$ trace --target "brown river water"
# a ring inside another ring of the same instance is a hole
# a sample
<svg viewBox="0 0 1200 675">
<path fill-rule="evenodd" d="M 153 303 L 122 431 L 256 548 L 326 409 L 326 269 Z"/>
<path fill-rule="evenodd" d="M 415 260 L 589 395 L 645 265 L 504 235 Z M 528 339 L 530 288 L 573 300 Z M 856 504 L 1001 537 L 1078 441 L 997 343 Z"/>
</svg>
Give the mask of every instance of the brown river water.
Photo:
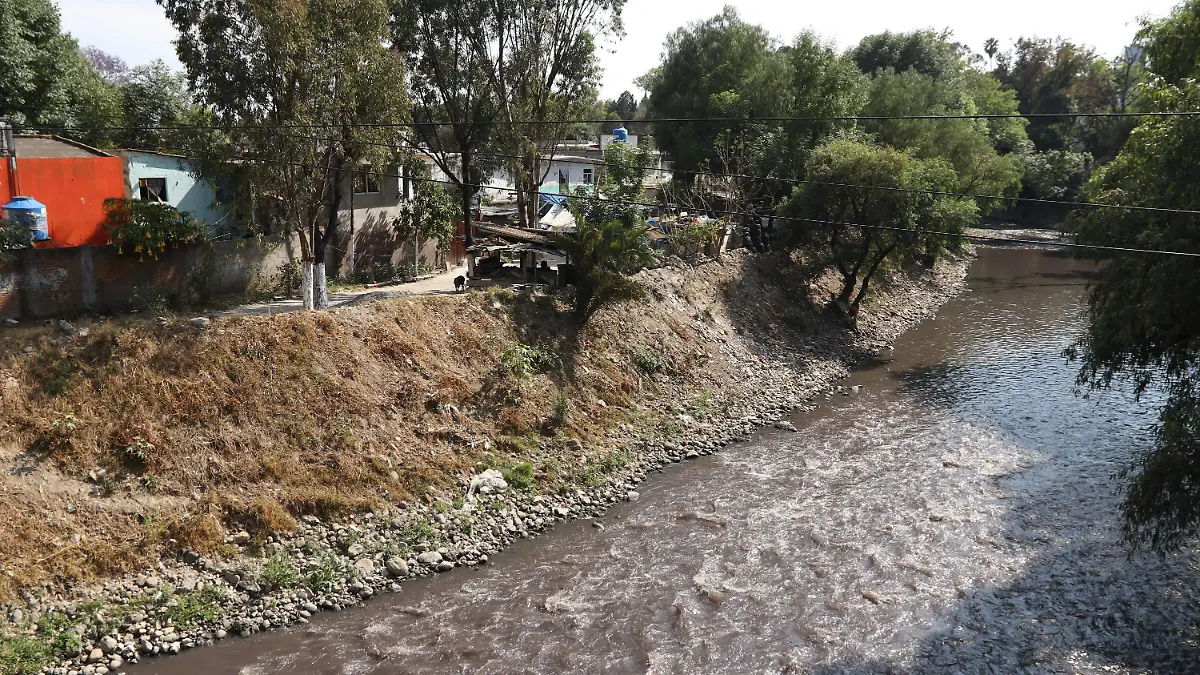
<svg viewBox="0 0 1200 675">
<path fill-rule="evenodd" d="M 480 569 L 461 569 L 412 583 L 352 610 L 315 615 L 309 625 L 236 639 L 130 667 L 130 674 L 267 673 L 383 674 L 388 673 L 908 673 L 1123 672 L 1200 673 L 1200 546 L 1166 558 L 1129 552 L 1119 543 L 1118 472 L 1148 440 L 1155 411 L 1119 390 L 1086 400 L 1073 393 L 1074 368 L 1060 354 L 1082 328 L 1088 265 L 1049 252 L 983 248 L 969 275 L 969 288 L 932 319 L 906 334 L 878 365 L 858 371 L 845 384 L 861 391 L 833 397 L 794 419 L 800 433 L 768 431 L 715 455 L 669 467 L 641 485 L 641 500 L 608 511 L 602 530 L 577 521 L 517 544 Z"/>
</svg>

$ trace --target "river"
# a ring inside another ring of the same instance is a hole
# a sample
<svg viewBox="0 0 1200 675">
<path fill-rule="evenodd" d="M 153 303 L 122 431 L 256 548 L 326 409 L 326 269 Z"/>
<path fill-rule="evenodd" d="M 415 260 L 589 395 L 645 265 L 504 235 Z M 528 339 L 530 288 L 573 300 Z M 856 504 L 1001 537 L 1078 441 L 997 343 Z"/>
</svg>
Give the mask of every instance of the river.
<svg viewBox="0 0 1200 675">
<path fill-rule="evenodd" d="M 852 389 L 793 419 L 800 433 L 768 431 L 718 454 L 671 467 L 642 484 L 640 500 L 608 511 L 601 529 L 579 521 L 515 545 L 481 569 L 462 569 L 415 582 L 351 611 L 315 615 L 310 625 L 238 639 L 130 667 L 130 673 L 503 673 L 526 672 L 778 673 L 909 672 L 963 673 L 1066 672 L 1200 673 L 1200 558 L 1195 549 L 1167 557 L 1129 553 L 1120 543 L 1118 472 L 1148 440 L 1155 411 L 1119 390 L 1086 400 L 1073 393 L 1074 368 L 1060 352 L 1082 329 L 1088 265 L 1049 252 L 984 248 L 970 270 L 968 290 L 903 338 L 877 365 L 856 372 L 845 384 Z"/>
</svg>

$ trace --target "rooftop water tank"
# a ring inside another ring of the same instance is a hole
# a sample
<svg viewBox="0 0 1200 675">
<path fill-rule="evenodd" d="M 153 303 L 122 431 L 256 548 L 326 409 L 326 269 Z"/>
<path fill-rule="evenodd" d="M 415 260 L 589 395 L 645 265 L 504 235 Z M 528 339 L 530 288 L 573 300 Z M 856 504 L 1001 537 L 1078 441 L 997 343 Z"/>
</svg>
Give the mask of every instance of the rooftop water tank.
<svg viewBox="0 0 1200 675">
<path fill-rule="evenodd" d="M 614 141 L 626 143 L 628 142 L 628 133 L 627 129 L 622 126 L 614 129 L 613 131 Z"/>
<path fill-rule="evenodd" d="M 1 207 L 4 220 L 26 227 L 30 232 L 33 241 L 38 242 L 50 241 L 46 206 L 31 197 L 17 196 Z"/>
</svg>

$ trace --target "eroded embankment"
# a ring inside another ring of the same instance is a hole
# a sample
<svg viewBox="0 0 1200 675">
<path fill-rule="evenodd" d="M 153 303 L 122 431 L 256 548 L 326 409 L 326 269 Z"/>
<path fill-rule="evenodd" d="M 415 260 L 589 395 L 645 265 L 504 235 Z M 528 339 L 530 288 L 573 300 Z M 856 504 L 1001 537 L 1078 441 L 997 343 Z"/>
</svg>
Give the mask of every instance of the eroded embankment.
<svg viewBox="0 0 1200 675">
<path fill-rule="evenodd" d="M 316 609 L 346 607 L 409 577 L 483 562 L 513 539 L 539 531 L 566 517 L 585 517 L 628 495 L 647 470 L 720 448 L 759 424 L 772 423 L 846 372 L 847 367 L 935 309 L 961 283 L 963 261 L 944 263 L 931 275 L 896 275 L 866 308 L 857 334 L 841 328 L 817 308 L 828 295 L 830 278 L 807 282 L 796 269 L 781 270 L 774 261 L 737 254 L 717 262 L 645 272 L 653 299 L 602 313 L 584 334 L 574 333 L 555 296 L 501 292 L 391 301 L 344 311 L 224 320 L 201 330 L 180 321 L 79 322 L 76 334 L 58 328 L 4 332 L 0 409 L 9 474 L 0 503 L 0 553 L 9 608 L 0 664 L 43 664 L 102 672 L 145 654 L 176 651 L 223 637 L 305 620 Z M 509 487 L 470 495 L 470 478 L 486 467 L 499 469 Z"/>
</svg>

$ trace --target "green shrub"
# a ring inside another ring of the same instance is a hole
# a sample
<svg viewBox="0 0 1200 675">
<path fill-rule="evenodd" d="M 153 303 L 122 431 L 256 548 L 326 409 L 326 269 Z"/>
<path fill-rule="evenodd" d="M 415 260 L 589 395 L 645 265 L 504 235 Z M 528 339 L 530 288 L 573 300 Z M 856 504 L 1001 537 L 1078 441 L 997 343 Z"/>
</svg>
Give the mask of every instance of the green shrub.
<svg viewBox="0 0 1200 675">
<path fill-rule="evenodd" d="M 632 349 L 632 359 L 635 365 L 645 373 L 650 375 L 666 371 L 667 369 L 667 363 L 663 356 L 652 349 L 636 346 Z"/>
<path fill-rule="evenodd" d="M 559 390 L 553 397 L 551 421 L 556 425 L 560 425 L 564 423 L 570 414 L 571 408 L 571 400 L 568 394 L 564 391 Z"/>
<path fill-rule="evenodd" d="M 534 487 L 535 483 L 532 464 L 528 462 L 514 462 L 500 470 L 505 480 L 513 490 L 526 491 L 530 490 Z"/>
<path fill-rule="evenodd" d="M 275 555 L 270 558 L 259 577 L 259 582 L 264 588 L 277 589 L 287 588 L 296 585 L 300 580 L 298 570 L 287 558 L 281 555 Z"/>
</svg>

